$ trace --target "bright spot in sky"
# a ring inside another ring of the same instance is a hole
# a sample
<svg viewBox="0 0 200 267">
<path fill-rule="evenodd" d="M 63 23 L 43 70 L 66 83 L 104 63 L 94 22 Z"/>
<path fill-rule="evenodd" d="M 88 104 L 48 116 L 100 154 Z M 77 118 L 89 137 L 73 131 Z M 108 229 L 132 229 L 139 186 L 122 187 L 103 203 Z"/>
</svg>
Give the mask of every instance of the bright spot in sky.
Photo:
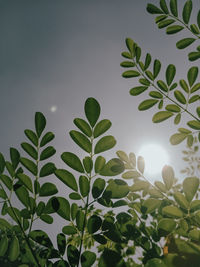
<svg viewBox="0 0 200 267">
<path fill-rule="evenodd" d="M 52 107 L 51 105 L 50 111 L 54 113 L 57 109 L 57 106 L 53 105 Z"/>
<path fill-rule="evenodd" d="M 161 174 L 162 169 L 164 166 L 165 165 L 169 164 L 169 157 L 165 149 L 161 146 L 157 144 L 149 144 L 142 146 L 141 149 L 140 148 L 138 155 L 143 157 L 145 161 L 145 172 L 149 175 L 156 175 Z"/>
</svg>

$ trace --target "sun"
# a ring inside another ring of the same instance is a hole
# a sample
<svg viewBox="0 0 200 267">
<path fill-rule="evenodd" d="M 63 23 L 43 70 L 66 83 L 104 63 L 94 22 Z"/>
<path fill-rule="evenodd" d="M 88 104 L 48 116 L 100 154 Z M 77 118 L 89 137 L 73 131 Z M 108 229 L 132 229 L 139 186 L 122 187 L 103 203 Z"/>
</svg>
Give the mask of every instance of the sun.
<svg viewBox="0 0 200 267">
<path fill-rule="evenodd" d="M 165 166 L 163 165 L 169 164 L 169 157 L 167 151 L 161 146 L 157 144 L 145 144 L 147 145 L 143 145 L 139 151 L 138 155 L 143 157 L 145 161 L 145 172 L 146 174 L 151 176 L 161 174 L 162 168 Z"/>
</svg>

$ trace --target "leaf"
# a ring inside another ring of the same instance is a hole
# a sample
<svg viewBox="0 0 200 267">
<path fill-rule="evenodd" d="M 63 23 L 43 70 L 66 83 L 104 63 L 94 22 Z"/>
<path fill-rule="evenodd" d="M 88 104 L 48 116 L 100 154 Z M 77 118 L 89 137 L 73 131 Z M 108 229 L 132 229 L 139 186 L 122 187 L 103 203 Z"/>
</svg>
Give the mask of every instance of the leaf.
<svg viewBox="0 0 200 267">
<path fill-rule="evenodd" d="M 104 157 L 100 156 L 98 156 L 95 161 L 95 172 L 98 173 L 102 170 L 101 169 L 105 166 L 106 161 Z"/>
<path fill-rule="evenodd" d="M 184 29 L 184 27 L 180 25 L 175 25 L 167 27 L 166 32 L 168 34 L 174 34 L 179 32 Z"/>
<path fill-rule="evenodd" d="M 122 52 L 121 55 L 125 58 L 132 59 L 132 55 L 128 52 Z"/>
<path fill-rule="evenodd" d="M 177 1 L 178 0 L 170 0 L 170 9 L 172 14 L 176 17 L 178 17 Z"/>
<path fill-rule="evenodd" d="M 91 158 L 91 157 L 88 156 L 83 159 L 83 163 L 85 170 L 87 173 L 91 173 L 91 172 L 93 168 L 93 162 Z"/>
<path fill-rule="evenodd" d="M 5 189 L 0 189 L 0 198 L 5 199 L 9 198 L 8 197 L 5 191 L 3 190 Z"/>
<path fill-rule="evenodd" d="M 120 200 L 116 201 L 113 205 L 113 208 L 124 206 L 128 205 L 128 203 L 124 200 Z"/>
<path fill-rule="evenodd" d="M 137 45 L 135 51 L 136 57 L 136 61 L 138 64 L 141 56 L 141 48 L 138 46 Z"/>
<path fill-rule="evenodd" d="M 161 62 L 160 61 L 156 59 L 154 62 L 153 69 L 153 73 L 154 79 L 157 77 L 160 71 L 161 67 Z"/>
<path fill-rule="evenodd" d="M 151 14 L 163 14 L 163 11 L 154 5 L 152 4 L 148 4 L 147 7 L 147 11 Z"/>
<path fill-rule="evenodd" d="M 66 170 L 62 169 L 58 169 L 55 171 L 55 175 L 65 184 L 73 190 L 76 191 L 78 191 L 78 188 L 75 178 L 72 173 L 71 173 Z"/>
<path fill-rule="evenodd" d="M 170 104 L 165 107 L 167 111 L 176 112 L 180 112 L 181 111 L 180 107 L 174 104 Z"/>
<path fill-rule="evenodd" d="M 200 99 L 200 95 L 194 95 L 190 98 L 189 99 L 188 103 L 190 104 L 195 102 L 199 100 Z"/>
<path fill-rule="evenodd" d="M 17 176 L 20 181 L 29 191 L 33 193 L 32 181 L 31 181 L 30 177 L 22 173 L 19 173 Z"/>
<path fill-rule="evenodd" d="M 176 69 L 174 65 L 173 64 L 169 64 L 166 70 L 166 75 L 165 73 L 166 77 L 167 85 L 169 86 L 172 82 L 176 73 Z"/>
<path fill-rule="evenodd" d="M 90 125 L 84 120 L 80 118 L 75 118 L 74 120 L 74 124 L 86 135 L 89 137 L 93 136 L 92 135 L 92 131 Z"/>
<path fill-rule="evenodd" d="M 145 190 L 150 186 L 149 182 L 145 181 L 139 181 L 135 182 L 131 187 L 130 185 L 130 190 L 131 192 L 135 192 L 143 190 Z"/>
<path fill-rule="evenodd" d="M 0 174 L 2 174 L 4 170 L 5 166 L 5 161 L 4 157 L 2 153 L 0 153 Z"/>
<path fill-rule="evenodd" d="M 181 119 L 181 113 L 180 113 L 176 115 L 174 119 L 174 124 L 179 124 Z"/>
<path fill-rule="evenodd" d="M 66 198 L 60 197 L 54 197 L 52 200 L 52 205 L 55 205 L 55 210 L 57 213 L 59 215 L 66 220 L 70 221 L 70 206 L 69 202 Z"/>
<path fill-rule="evenodd" d="M 30 171 L 33 175 L 37 175 L 38 170 L 37 169 L 37 165 L 32 161 L 26 158 L 20 158 L 20 161 L 24 167 Z"/>
<path fill-rule="evenodd" d="M 197 107 L 196 111 L 199 118 L 200 118 L 200 107 Z"/>
<path fill-rule="evenodd" d="M 147 99 L 149 100 L 144 100 L 143 103 L 142 101 L 138 107 L 139 110 L 141 111 L 146 110 L 152 107 L 157 103 L 158 103 L 158 100 L 154 99 Z"/>
<path fill-rule="evenodd" d="M 190 52 L 188 55 L 188 57 L 190 61 L 194 61 L 200 58 L 200 52 Z"/>
<path fill-rule="evenodd" d="M 60 232 L 57 236 L 57 246 L 59 251 L 61 255 L 64 255 L 66 248 L 66 244 L 67 244 L 65 235 L 61 233 Z"/>
<path fill-rule="evenodd" d="M 190 19 L 192 8 L 192 2 L 193 1 L 190 0 L 186 1 L 186 2 L 183 8 L 182 16 L 183 20 L 185 23 L 186 24 L 188 24 Z"/>
<path fill-rule="evenodd" d="M 79 185 L 80 191 L 82 196 L 84 197 L 88 196 L 90 189 L 90 184 L 88 178 L 85 176 L 80 176 L 79 179 Z"/>
<path fill-rule="evenodd" d="M 168 165 L 165 165 L 162 170 L 162 178 L 165 184 L 167 189 L 170 190 L 173 184 L 174 180 L 174 172 L 172 167 Z"/>
<path fill-rule="evenodd" d="M 179 205 L 180 205 L 180 207 L 187 210 L 189 206 L 189 204 L 185 197 L 182 193 L 178 192 L 174 193 L 174 198 Z"/>
<path fill-rule="evenodd" d="M 187 82 L 185 80 L 181 79 L 179 83 L 180 83 L 180 85 L 186 93 L 189 93 L 189 88 Z"/>
<path fill-rule="evenodd" d="M 92 188 L 92 195 L 94 199 L 98 198 L 102 193 L 105 187 L 105 180 L 104 180 L 101 178 L 97 178 L 94 182 Z"/>
<path fill-rule="evenodd" d="M 9 261 L 14 262 L 19 257 L 20 251 L 19 241 L 17 237 L 15 236 L 13 236 L 9 245 L 8 253 L 8 257 Z"/>
<path fill-rule="evenodd" d="M 40 155 L 40 159 L 41 161 L 49 158 L 55 154 L 56 152 L 55 148 L 51 146 L 49 146 L 43 150 Z"/>
<path fill-rule="evenodd" d="M 138 170 L 142 173 L 144 172 L 145 164 L 144 158 L 140 156 L 139 156 L 137 160 L 137 166 Z"/>
<path fill-rule="evenodd" d="M 26 129 L 24 132 L 28 139 L 37 147 L 38 145 L 38 137 L 37 136 L 32 130 Z"/>
<path fill-rule="evenodd" d="M 126 68 L 128 68 L 135 67 L 135 63 L 130 61 L 124 61 L 120 63 L 120 66 Z"/>
<path fill-rule="evenodd" d="M 144 69 L 146 70 L 149 66 L 151 62 L 151 55 L 148 53 L 147 53 L 145 58 Z"/>
<path fill-rule="evenodd" d="M 44 146 L 55 138 L 55 135 L 51 132 L 47 132 L 42 138 L 41 142 L 40 143 L 40 147 L 43 147 Z"/>
<path fill-rule="evenodd" d="M 78 249 L 74 246 L 72 245 L 68 245 L 67 250 L 67 254 L 68 260 L 70 264 L 70 266 L 74 266 L 73 267 L 78 265 L 79 263 L 78 264 L 79 258 L 79 253 Z"/>
<path fill-rule="evenodd" d="M 69 198 L 73 200 L 80 200 L 81 199 L 81 195 L 79 193 L 73 192 L 69 194 Z"/>
<path fill-rule="evenodd" d="M 200 130 L 200 121 L 194 120 L 190 121 L 188 121 L 187 124 L 190 128 L 197 130 Z"/>
<path fill-rule="evenodd" d="M 183 215 L 182 211 L 178 208 L 174 206 L 166 206 L 162 209 L 162 213 L 167 216 L 174 218 L 182 218 L 183 216 Z"/>
<path fill-rule="evenodd" d="M 190 68 L 187 75 L 188 80 L 190 87 L 192 87 L 196 80 L 198 75 L 198 67 L 193 66 L 193 67 Z"/>
<path fill-rule="evenodd" d="M 160 191 L 165 193 L 167 191 L 166 187 L 163 183 L 159 181 L 155 181 L 154 183 L 155 185 Z"/>
<path fill-rule="evenodd" d="M 98 123 L 97 124 L 94 129 L 94 134 L 93 132 L 94 138 L 96 138 L 98 137 L 107 131 L 111 126 L 112 125 L 110 121 L 110 120 L 105 119 L 103 120 L 102 120 Z"/>
<path fill-rule="evenodd" d="M 16 169 L 19 163 L 20 159 L 20 155 L 17 149 L 11 147 L 10 150 L 10 156 L 13 168 Z"/>
<path fill-rule="evenodd" d="M 97 154 L 108 150 L 114 147 L 116 143 L 116 141 L 114 137 L 112 136 L 105 136 L 103 137 L 99 140 L 95 146 L 94 153 Z"/>
<path fill-rule="evenodd" d="M 51 196 L 57 193 L 58 191 L 57 187 L 53 184 L 48 182 L 49 183 L 44 183 L 41 187 L 39 193 L 40 196 Z"/>
<path fill-rule="evenodd" d="M 99 263 L 99 267 L 118 266 L 124 266 L 122 261 L 122 256 L 117 252 L 113 250 L 106 248 L 103 251 L 103 252 L 100 257 Z"/>
<path fill-rule="evenodd" d="M 159 123 L 171 117 L 172 115 L 173 117 L 173 113 L 169 111 L 160 111 L 156 113 L 155 113 L 152 119 L 153 122 L 155 123 Z"/>
<path fill-rule="evenodd" d="M 71 132 L 70 130 L 70 135 L 71 137 L 77 145 L 87 152 L 90 153 L 92 149 L 92 147 L 91 143 L 87 137 L 81 133 L 77 131 L 73 130 Z"/>
<path fill-rule="evenodd" d="M 127 49 L 130 51 L 131 55 L 133 55 L 134 49 L 134 41 L 130 38 L 126 38 L 125 42 L 126 42 Z"/>
<path fill-rule="evenodd" d="M 151 91 L 149 94 L 149 96 L 150 96 L 157 99 L 162 99 L 163 97 L 163 95 L 159 92 L 155 91 Z"/>
<path fill-rule="evenodd" d="M 170 25 L 176 21 L 173 19 L 164 19 L 166 20 L 162 20 L 162 21 L 158 23 L 158 28 L 161 29 L 168 26 L 169 25 Z"/>
<path fill-rule="evenodd" d="M 85 108 L 85 114 L 92 128 L 93 127 L 96 123 L 99 117 L 100 113 L 100 106 L 96 99 L 92 98 L 88 98 L 85 103 L 84 110 Z"/>
<path fill-rule="evenodd" d="M 163 10 L 165 14 L 168 14 L 169 12 L 167 5 L 165 1 L 166 0 L 160 0 L 160 6 L 162 10 Z"/>
<path fill-rule="evenodd" d="M 66 152 L 62 153 L 61 157 L 64 162 L 70 167 L 75 170 L 81 173 L 84 173 L 84 169 L 80 159 L 73 153 L 69 152 Z"/>
<path fill-rule="evenodd" d="M 35 127 L 38 139 L 40 137 L 46 125 L 46 120 L 44 116 L 41 112 L 36 112 L 35 115 Z"/>
<path fill-rule="evenodd" d="M 138 172 L 136 171 L 128 171 L 122 174 L 122 178 L 127 179 L 131 179 L 138 178 L 142 175 Z"/>
<path fill-rule="evenodd" d="M 42 214 L 40 217 L 41 220 L 49 224 L 52 224 L 53 223 L 53 219 L 50 215 L 46 214 Z"/>
<path fill-rule="evenodd" d="M 173 134 L 170 138 L 170 142 L 172 145 L 176 145 L 180 143 L 184 140 L 185 140 L 185 139 L 187 136 L 187 134 L 177 133 L 175 134 Z"/>
<path fill-rule="evenodd" d="M 11 178 L 6 175 L 2 175 L 4 174 L 0 175 L 0 179 L 6 186 L 10 191 L 12 188 L 12 182 Z"/>
<path fill-rule="evenodd" d="M 154 79 L 154 77 L 151 71 L 147 70 L 146 69 L 145 73 L 149 79 L 153 81 Z"/>
<path fill-rule="evenodd" d="M 93 265 L 96 260 L 96 254 L 94 252 L 88 251 L 84 251 L 81 256 L 81 266 L 84 267 L 89 267 Z"/>
<path fill-rule="evenodd" d="M 177 90 L 175 90 L 174 95 L 177 100 L 182 104 L 186 104 L 186 102 L 187 102 L 185 97 L 181 91 Z"/>
<path fill-rule="evenodd" d="M 50 239 L 46 233 L 44 231 L 40 230 L 34 230 L 29 233 L 29 237 L 39 244 L 48 248 L 53 248 L 53 245 Z"/>
<path fill-rule="evenodd" d="M 65 226 L 62 228 L 62 232 L 67 235 L 72 235 L 77 233 L 76 227 L 72 226 Z"/>
<path fill-rule="evenodd" d="M 162 267 L 167 267 L 163 261 L 162 259 L 156 258 L 152 258 L 149 260 L 148 261 L 145 265 L 144 267 L 159 267 L 157 266 Z"/>
<path fill-rule="evenodd" d="M 0 257 L 4 257 L 5 253 L 6 254 L 8 247 L 8 239 L 6 235 L 2 236 L 2 237 L 0 241 Z"/>
<path fill-rule="evenodd" d="M 148 89 L 148 86 L 138 86 L 136 87 L 135 87 L 131 89 L 130 90 L 130 95 L 136 96 L 139 95 Z"/>
<path fill-rule="evenodd" d="M 77 210 L 78 212 L 78 205 L 76 203 L 72 203 L 71 208 L 71 216 L 72 220 L 74 220 L 76 216 Z"/>
<path fill-rule="evenodd" d="M 42 177 L 44 177 L 54 173 L 56 169 L 55 164 L 50 162 L 48 163 L 47 163 L 41 168 L 39 176 Z"/>
<path fill-rule="evenodd" d="M 21 144 L 21 146 L 24 150 L 25 151 L 27 152 L 29 156 L 30 156 L 34 159 L 37 160 L 38 156 L 38 154 L 36 150 L 33 146 L 28 143 L 25 142 Z"/>
<path fill-rule="evenodd" d="M 129 192 L 129 188 L 127 184 L 127 183 L 122 180 L 118 179 L 116 179 L 111 181 L 110 181 L 108 186 L 106 188 L 104 194 L 107 194 L 111 197 L 109 198 L 115 199 L 122 198 L 126 196 Z"/>
<path fill-rule="evenodd" d="M 132 70 L 127 71 L 123 72 L 122 77 L 127 78 L 131 78 L 140 76 L 140 73 L 138 71 Z"/>
<path fill-rule="evenodd" d="M 123 162 L 119 159 L 118 158 L 114 158 L 110 160 L 109 160 L 101 170 L 99 173 L 100 175 L 107 176 L 114 176 L 119 174 L 123 172 L 125 167 L 124 166 Z"/>
<path fill-rule="evenodd" d="M 145 200 L 142 204 L 142 212 L 146 214 L 154 212 L 154 211 L 160 207 L 162 201 L 157 199 L 151 198 L 149 198 Z"/>
<path fill-rule="evenodd" d="M 199 179 L 196 177 L 188 177 L 184 179 L 183 184 L 183 191 L 185 195 L 187 200 L 190 202 L 191 202 L 195 195 L 199 187 Z"/>
<path fill-rule="evenodd" d="M 197 34 L 199 34 L 200 33 L 198 28 L 196 24 L 192 24 L 191 23 L 190 28 L 192 32 L 192 33 Z"/>
<path fill-rule="evenodd" d="M 187 47 L 193 43 L 196 39 L 194 38 L 186 38 L 182 39 L 176 43 L 176 47 L 179 49 L 183 49 Z"/>
<path fill-rule="evenodd" d="M 150 85 L 150 81 L 145 78 L 140 78 L 139 81 L 142 85 L 149 86 Z"/>
<path fill-rule="evenodd" d="M 89 219 L 87 224 L 87 228 L 89 233 L 92 234 L 96 232 L 100 229 L 102 223 L 102 219 L 98 216 L 96 215 L 92 215 Z"/>
<path fill-rule="evenodd" d="M 200 30 L 200 9 L 198 12 L 197 19 L 197 23 Z"/>
<path fill-rule="evenodd" d="M 80 210 L 78 210 L 76 216 L 76 224 L 79 231 L 83 231 L 84 224 L 85 218 L 84 212 Z"/>
</svg>

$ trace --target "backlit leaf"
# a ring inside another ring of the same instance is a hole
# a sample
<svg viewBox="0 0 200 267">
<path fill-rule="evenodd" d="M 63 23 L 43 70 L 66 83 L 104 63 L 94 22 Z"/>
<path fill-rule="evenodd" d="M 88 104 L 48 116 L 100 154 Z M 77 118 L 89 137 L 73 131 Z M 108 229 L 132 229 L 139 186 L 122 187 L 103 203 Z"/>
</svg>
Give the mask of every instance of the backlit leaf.
<svg viewBox="0 0 200 267">
<path fill-rule="evenodd" d="M 143 213 L 147 214 L 150 213 L 154 212 L 155 210 L 159 208 L 161 204 L 161 200 L 156 199 L 152 198 L 150 198 L 146 199 L 142 204 L 142 207 Z"/>
<path fill-rule="evenodd" d="M 140 95 L 142 93 L 148 89 L 148 86 L 139 86 L 135 87 L 131 89 L 130 90 L 130 94 L 134 96 Z"/>
<path fill-rule="evenodd" d="M 176 201 L 179 205 L 180 207 L 187 210 L 189 206 L 189 204 L 187 200 L 183 194 L 179 192 L 175 192 L 174 195 L 174 197 Z"/>
<path fill-rule="evenodd" d="M 94 129 L 94 138 L 96 138 L 103 134 L 104 133 L 110 128 L 112 124 L 111 124 L 110 120 L 105 119 L 103 120 L 102 120 L 98 123 L 97 124 Z"/>
<path fill-rule="evenodd" d="M 183 191 L 185 195 L 187 200 L 190 202 L 191 202 L 195 195 L 198 189 L 199 185 L 199 179 L 196 177 L 188 177 L 184 179 L 183 184 Z"/>
<path fill-rule="evenodd" d="M 73 190 L 76 191 L 78 191 L 78 187 L 76 181 L 76 180 L 73 174 L 64 169 L 58 169 L 55 171 L 55 175 L 65 184 Z"/>
<path fill-rule="evenodd" d="M 91 158 L 92 157 L 86 156 L 83 160 L 83 164 L 86 172 L 89 173 L 91 173 L 93 166 L 93 162 Z"/>
<path fill-rule="evenodd" d="M 69 152 L 66 152 L 62 153 L 61 157 L 64 162 L 70 167 L 75 170 L 81 173 L 84 173 L 84 169 L 80 159 L 73 153 Z"/>
<path fill-rule="evenodd" d="M 158 28 L 161 29 L 170 25 L 174 22 L 176 21 L 173 19 L 165 19 L 167 20 L 162 20 L 162 21 L 158 23 Z"/>
<path fill-rule="evenodd" d="M 174 180 L 174 171 L 172 167 L 168 165 L 165 165 L 162 170 L 162 177 L 167 189 L 170 190 L 173 184 Z"/>
<path fill-rule="evenodd" d="M 166 206 L 162 209 L 162 213 L 167 216 L 174 218 L 182 218 L 183 216 L 183 214 L 181 210 L 175 206 Z"/>
<path fill-rule="evenodd" d="M 119 159 L 118 158 L 114 158 L 110 160 L 109 160 L 101 170 L 99 173 L 100 175 L 107 176 L 114 176 L 119 174 L 123 172 L 125 167 L 124 166 L 123 162 Z"/>
<path fill-rule="evenodd" d="M 88 98 L 85 103 L 84 110 L 85 108 L 85 114 L 92 128 L 93 127 L 96 123 L 99 117 L 100 113 L 100 106 L 96 99 L 92 98 Z"/>
<path fill-rule="evenodd" d="M 159 231 L 161 236 L 164 236 L 172 232 L 173 232 L 173 231 L 176 227 L 176 222 L 172 219 L 164 218 L 160 220 L 158 224 L 158 230 L 161 230 Z"/>
<path fill-rule="evenodd" d="M 146 110 L 152 107 L 157 103 L 158 103 L 158 100 L 154 99 L 147 99 L 149 100 L 144 100 L 143 103 L 142 101 L 138 107 L 139 110 L 141 111 Z"/>
<path fill-rule="evenodd" d="M 123 67 L 128 68 L 135 67 L 135 63 L 130 61 L 124 61 L 120 63 L 120 66 Z"/>
<path fill-rule="evenodd" d="M 97 154 L 108 150 L 114 147 L 116 143 L 116 141 L 114 137 L 112 136 L 105 136 L 103 137 L 99 140 L 95 146 L 94 153 Z"/>
<path fill-rule="evenodd" d="M 187 136 L 187 134 L 177 133 L 175 134 L 174 134 L 170 137 L 170 141 L 172 145 L 176 145 L 180 143 L 184 140 L 185 140 L 185 139 Z"/>
<path fill-rule="evenodd" d="M 173 113 L 169 111 L 159 111 L 161 112 L 157 112 L 156 115 L 155 113 L 152 119 L 153 122 L 155 123 L 159 123 L 171 117 L 172 115 L 173 117 Z"/>
<path fill-rule="evenodd" d="M 129 192 L 129 188 L 127 184 L 127 183 L 122 180 L 118 179 L 117 179 L 110 181 L 108 186 L 106 187 L 105 192 L 106 194 L 110 194 L 110 198 L 115 199 L 121 198 L 125 197 L 128 193 Z"/>
<path fill-rule="evenodd" d="M 176 112 L 180 112 L 181 111 L 180 107 L 174 104 L 170 104 L 165 107 L 167 111 Z"/>
</svg>

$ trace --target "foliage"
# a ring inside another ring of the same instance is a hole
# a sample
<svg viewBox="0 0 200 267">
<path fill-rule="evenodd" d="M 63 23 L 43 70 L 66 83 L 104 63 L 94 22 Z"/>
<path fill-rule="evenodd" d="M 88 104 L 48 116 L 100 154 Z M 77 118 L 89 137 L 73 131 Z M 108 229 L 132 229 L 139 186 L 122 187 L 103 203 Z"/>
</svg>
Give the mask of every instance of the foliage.
<svg viewBox="0 0 200 267">
<path fill-rule="evenodd" d="M 24 132 L 27 138 L 21 145 L 24 155 L 15 148 L 10 148 L 10 158 L 8 162 L 0 152 L 0 196 L 2 205 L 0 223 L 0 260 L 1 266 L 80 266 L 87 267 L 97 265 L 101 267 L 107 266 L 128 267 L 140 266 L 151 267 L 156 266 L 185 267 L 190 265 L 199 266 L 200 258 L 200 216 L 199 179 L 193 171 L 199 170 L 199 157 L 195 156 L 198 150 L 200 139 L 200 107 L 197 107 L 194 115 L 189 108 L 200 101 L 198 92 L 200 85 L 197 81 L 198 67 L 194 66 L 189 69 L 187 75 L 187 80 L 181 79 L 178 83 L 174 81 L 177 68 L 171 64 L 166 68 L 164 81 L 157 78 L 161 69 L 161 62 L 157 59 L 153 61 L 153 71 L 149 69 L 151 65 L 151 54 L 146 54 L 142 62 L 141 48 L 128 37 L 125 42 L 129 52 L 123 52 L 122 56 L 129 60 L 121 62 L 121 67 L 132 68 L 123 73 L 123 77 L 128 78 L 138 77 L 140 85 L 130 90 L 131 95 L 138 95 L 149 90 L 149 98 L 139 103 L 139 110 L 146 110 L 157 105 L 159 110 L 153 117 L 153 122 L 158 123 L 173 117 L 175 125 L 179 124 L 183 113 L 187 113 L 190 117 L 186 128 L 181 128 L 170 138 L 171 144 L 177 144 L 186 139 L 188 148 L 182 152 L 190 166 L 184 171 L 188 176 L 180 184 L 172 167 L 166 165 L 162 171 L 162 181 L 155 181 L 153 185 L 144 175 L 145 165 L 144 159 L 140 156 L 119 150 L 114 158 L 108 159 L 103 154 L 114 147 L 116 143 L 115 137 L 107 133 L 111 126 L 110 120 L 100 118 L 101 108 L 96 99 L 90 97 L 86 100 L 84 108 L 85 118 L 74 118 L 75 130 L 71 130 L 69 134 L 71 138 L 80 150 L 80 154 L 85 153 L 84 159 L 69 151 L 61 153 L 61 158 L 64 168 L 58 169 L 50 158 L 57 152 L 50 143 L 54 138 L 54 132 L 45 132 L 46 124 L 46 119 L 42 113 L 36 111 L 35 118 L 35 130 L 27 129 Z M 182 49 L 199 39 L 200 19 L 199 11 L 197 18 L 197 24 L 188 25 L 192 9 L 192 1 L 186 1 L 182 13 L 182 19 L 178 17 L 177 0 L 169 0 L 169 7 L 164 0 L 160 0 L 160 7 L 148 3 L 147 11 L 153 14 L 157 14 L 156 23 L 159 28 L 166 28 L 167 34 L 173 34 L 187 28 L 195 37 L 183 39 L 177 43 L 177 47 Z M 63 219 L 63 227 L 58 231 L 56 245 L 52 242 L 50 236 L 43 230 L 33 228 L 34 222 L 40 220 L 49 225 L 58 217 Z M 60 180 L 68 195 L 60 197 L 56 184 L 50 177 Z M 197 60 L 199 56 L 199 47 L 196 52 L 189 53 L 189 60 Z M 198 166 L 193 167 L 196 161 Z M 13 223 L 8 223 L 11 218 Z"/>
</svg>

